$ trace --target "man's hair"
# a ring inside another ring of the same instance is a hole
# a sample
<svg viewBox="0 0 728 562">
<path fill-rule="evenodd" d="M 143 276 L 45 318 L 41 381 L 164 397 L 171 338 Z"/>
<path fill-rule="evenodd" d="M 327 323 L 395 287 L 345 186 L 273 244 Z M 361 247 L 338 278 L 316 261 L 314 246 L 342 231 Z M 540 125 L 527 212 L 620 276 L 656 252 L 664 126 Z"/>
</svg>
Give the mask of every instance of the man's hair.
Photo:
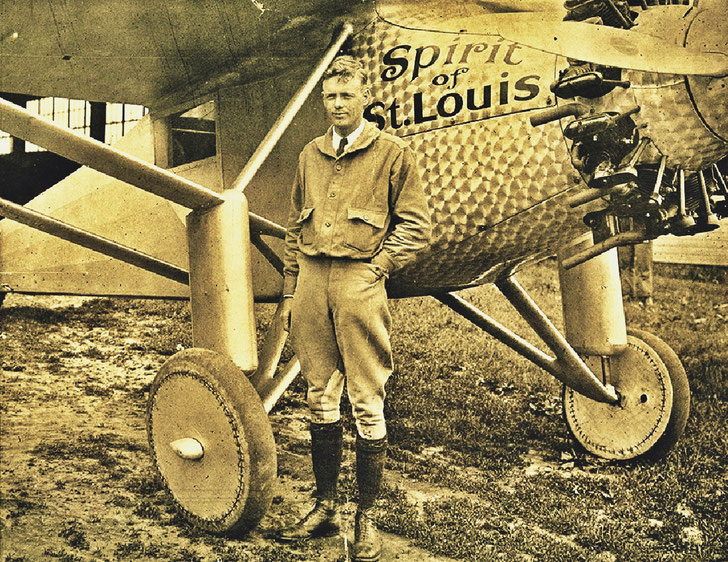
<svg viewBox="0 0 728 562">
<path fill-rule="evenodd" d="M 359 78 L 362 85 L 366 87 L 367 81 L 367 75 L 361 62 L 350 55 L 342 55 L 335 58 L 323 76 L 323 80 L 336 77 L 345 81 L 348 81 L 355 77 Z"/>
</svg>

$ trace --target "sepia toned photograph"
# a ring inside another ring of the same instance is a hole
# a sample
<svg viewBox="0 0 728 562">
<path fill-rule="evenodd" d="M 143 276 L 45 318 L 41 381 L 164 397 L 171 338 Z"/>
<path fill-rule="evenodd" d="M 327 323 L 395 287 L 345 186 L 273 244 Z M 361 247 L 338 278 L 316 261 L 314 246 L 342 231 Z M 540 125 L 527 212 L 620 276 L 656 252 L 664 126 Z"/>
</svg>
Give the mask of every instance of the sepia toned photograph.
<svg viewBox="0 0 728 562">
<path fill-rule="evenodd" d="M 212 0 L 208 1 L 0 0 L 0 561 L 378 562 L 521 561 L 716 561 L 728 559 L 728 26 L 726 0 Z"/>
</svg>

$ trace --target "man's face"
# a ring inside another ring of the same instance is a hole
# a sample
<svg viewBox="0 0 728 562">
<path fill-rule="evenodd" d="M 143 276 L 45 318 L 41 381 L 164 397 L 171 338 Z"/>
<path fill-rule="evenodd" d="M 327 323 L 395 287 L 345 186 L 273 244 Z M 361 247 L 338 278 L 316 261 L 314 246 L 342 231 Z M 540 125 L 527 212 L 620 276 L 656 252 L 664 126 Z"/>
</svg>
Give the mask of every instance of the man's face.
<svg viewBox="0 0 728 562">
<path fill-rule="evenodd" d="M 330 121 L 341 136 L 347 136 L 356 129 L 362 118 L 363 111 L 369 101 L 369 92 L 362 84 L 360 78 L 354 77 L 347 81 L 338 77 L 331 77 L 323 81 L 323 101 Z"/>
</svg>

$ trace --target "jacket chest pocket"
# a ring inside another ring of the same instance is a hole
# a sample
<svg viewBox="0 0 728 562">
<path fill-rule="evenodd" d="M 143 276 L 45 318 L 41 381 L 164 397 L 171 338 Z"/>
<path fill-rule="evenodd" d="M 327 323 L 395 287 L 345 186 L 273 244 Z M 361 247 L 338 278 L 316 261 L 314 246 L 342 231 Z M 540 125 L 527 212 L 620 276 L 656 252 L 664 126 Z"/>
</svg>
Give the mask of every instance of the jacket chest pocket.
<svg viewBox="0 0 728 562">
<path fill-rule="evenodd" d="M 385 227 L 387 216 L 386 212 L 368 210 L 353 208 L 349 208 L 347 214 L 346 237 L 345 235 L 346 244 L 362 252 L 370 252 L 376 249 L 383 239 L 385 232 Z"/>
<path fill-rule="evenodd" d="M 313 223 L 312 214 L 314 210 L 313 208 L 303 208 L 296 222 L 300 228 L 300 232 L 299 236 L 300 242 L 304 245 L 308 245 L 313 244 L 315 235 L 313 227 Z"/>
</svg>

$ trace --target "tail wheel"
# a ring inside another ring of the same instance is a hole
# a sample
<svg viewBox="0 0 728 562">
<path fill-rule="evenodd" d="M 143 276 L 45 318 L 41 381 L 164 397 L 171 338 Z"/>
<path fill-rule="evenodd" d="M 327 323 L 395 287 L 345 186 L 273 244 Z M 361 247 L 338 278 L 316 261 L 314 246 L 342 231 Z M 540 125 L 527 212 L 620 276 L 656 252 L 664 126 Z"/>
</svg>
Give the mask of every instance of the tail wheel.
<svg viewBox="0 0 728 562">
<path fill-rule="evenodd" d="M 618 404 L 606 404 L 594 401 L 567 387 L 563 389 L 563 405 L 565 418 L 570 431 L 576 440 L 589 452 L 608 459 L 629 459 L 644 455 L 652 457 L 664 455 L 677 441 L 684 431 L 689 412 L 690 396 L 688 381 L 683 367 L 674 351 L 656 336 L 640 330 L 628 329 L 628 348 L 622 353 L 611 358 L 611 382 L 620 396 Z M 595 372 L 601 372 L 600 358 L 590 358 L 586 361 Z"/>
<path fill-rule="evenodd" d="M 268 418 L 257 393 L 244 374 L 230 359 L 212 351 L 201 349 L 188 349 L 174 355 L 163 366 L 152 384 L 147 409 L 147 428 L 150 447 L 156 467 L 173 498 L 178 510 L 190 523 L 204 530 L 221 533 L 243 532 L 255 526 L 266 512 L 272 500 L 277 470 L 275 443 Z"/>
</svg>

